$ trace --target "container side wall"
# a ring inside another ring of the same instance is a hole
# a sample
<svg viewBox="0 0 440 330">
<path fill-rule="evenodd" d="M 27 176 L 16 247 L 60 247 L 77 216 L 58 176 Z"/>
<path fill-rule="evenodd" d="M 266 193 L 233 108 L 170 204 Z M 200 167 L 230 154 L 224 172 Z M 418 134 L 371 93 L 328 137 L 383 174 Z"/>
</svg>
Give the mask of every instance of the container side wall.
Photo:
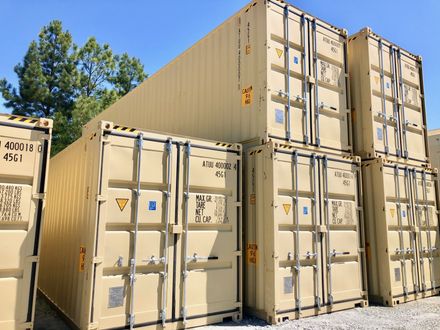
<svg viewBox="0 0 440 330">
<path fill-rule="evenodd" d="M 35 123 L 39 120 L 0 115 L 0 290 L 2 294 L 2 299 L 0 303 L 0 329 L 12 329 L 32 327 L 32 323 L 34 318 L 36 285 L 39 264 L 38 260 L 45 199 L 48 162 L 48 156 L 50 152 L 50 126 L 46 129 L 39 128 Z"/>
<path fill-rule="evenodd" d="M 255 138 L 264 133 L 264 123 L 260 119 L 264 117 L 265 65 L 265 38 L 266 30 L 265 6 L 262 0 L 247 6 L 185 52 L 148 79 L 137 88 L 94 119 L 88 126 L 94 127 L 99 120 L 110 120 L 122 125 L 165 131 L 175 134 L 190 135 L 213 140 L 238 142 Z"/>
<path fill-rule="evenodd" d="M 433 169 L 434 168 L 440 169 L 440 132 L 438 133 L 435 131 L 430 131 L 429 134 L 429 143 L 430 157 L 430 161 L 432 165 Z"/>
<path fill-rule="evenodd" d="M 93 265 L 97 186 L 98 171 L 100 154 L 99 149 L 99 136 L 90 140 L 86 137 L 80 139 L 52 159 L 53 166 L 50 171 L 49 178 L 47 213 L 43 231 L 39 288 L 44 295 L 54 304 L 78 327 L 89 322 L 90 315 L 91 283 L 90 279 L 93 275 Z"/>
</svg>

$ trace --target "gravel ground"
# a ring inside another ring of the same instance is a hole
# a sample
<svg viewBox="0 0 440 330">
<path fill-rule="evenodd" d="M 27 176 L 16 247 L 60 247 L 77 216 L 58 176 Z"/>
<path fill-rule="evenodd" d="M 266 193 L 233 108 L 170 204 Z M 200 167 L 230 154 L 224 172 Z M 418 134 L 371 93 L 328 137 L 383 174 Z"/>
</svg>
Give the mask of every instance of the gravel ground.
<svg viewBox="0 0 440 330">
<path fill-rule="evenodd" d="M 36 307 L 34 326 L 34 330 L 70 330 L 66 323 L 61 319 L 57 313 L 48 303 L 44 298 L 37 294 Z"/>
<path fill-rule="evenodd" d="M 267 330 L 304 329 L 310 330 L 321 329 L 339 329 L 343 330 L 354 329 L 440 329 L 440 297 L 437 296 L 399 305 L 393 308 L 376 306 L 372 306 L 365 308 L 358 308 L 298 320 L 288 321 L 276 326 L 270 326 L 256 319 L 248 318 L 239 323 L 227 323 L 211 326 L 203 327 L 204 330 L 240 330 L 263 329 Z"/>
<path fill-rule="evenodd" d="M 409 329 L 413 330 L 420 329 L 440 329 L 440 297 L 437 296 L 399 305 L 393 308 L 386 307 L 372 306 L 365 308 L 359 308 L 313 317 L 306 318 L 292 321 L 288 321 L 277 326 L 272 326 L 266 325 L 263 321 L 252 318 L 245 318 L 242 322 L 238 323 L 230 322 L 217 325 L 208 326 L 200 328 L 202 330 L 249 330 L 258 329 L 271 330 L 302 329 L 312 330 L 319 329 L 339 329 L 343 330 L 360 329 Z M 50 307 L 44 299 L 38 296 L 37 301 L 35 323 L 34 330 L 68 330 L 69 328 L 59 317 L 55 311 Z"/>
</svg>

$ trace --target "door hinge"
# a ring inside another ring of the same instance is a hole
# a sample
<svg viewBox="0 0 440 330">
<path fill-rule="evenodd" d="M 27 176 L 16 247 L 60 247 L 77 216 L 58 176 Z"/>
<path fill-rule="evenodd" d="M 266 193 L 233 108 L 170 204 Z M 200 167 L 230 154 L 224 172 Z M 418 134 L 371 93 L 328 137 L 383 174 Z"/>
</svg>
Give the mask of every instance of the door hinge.
<svg viewBox="0 0 440 330">
<path fill-rule="evenodd" d="M 169 233 L 174 234 L 182 234 L 183 230 L 182 225 L 174 224 L 170 224 L 169 229 Z"/>
<path fill-rule="evenodd" d="M 35 262 L 39 262 L 39 256 L 28 256 L 27 258 L 26 256 L 26 261 L 29 262 L 33 263 Z"/>
<path fill-rule="evenodd" d="M 99 202 L 103 202 L 107 201 L 107 200 L 106 196 L 97 194 L 96 197 L 96 201 Z"/>
<path fill-rule="evenodd" d="M 32 199 L 43 200 L 47 199 L 46 198 L 46 193 L 36 193 L 32 195 Z"/>
<path fill-rule="evenodd" d="M 94 264 L 99 264 L 103 262 L 104 260 L 104 258 L 102 257 L 93 257 L 92 262 Z"/>
<path fill-rule="evenodd" d="M 98 322 L 96 322 L 89 324 L 89 325 L 87 329 L 90 330 L 96 330 L 100 327 L 99 326 Z"/>
<path fill-rule="evenodd" d="M 236 251 L 234 251 L 233 254 L 235 256 L 242 256 L 242 251 L 240 250 Z"/>
<path fill-rule="evenodd" d="M 25 322 L 27 323 L 22 323 L 17 326 L 18 329 L 33 329 L 33 323 L 31 322 Z"/>
</svg>

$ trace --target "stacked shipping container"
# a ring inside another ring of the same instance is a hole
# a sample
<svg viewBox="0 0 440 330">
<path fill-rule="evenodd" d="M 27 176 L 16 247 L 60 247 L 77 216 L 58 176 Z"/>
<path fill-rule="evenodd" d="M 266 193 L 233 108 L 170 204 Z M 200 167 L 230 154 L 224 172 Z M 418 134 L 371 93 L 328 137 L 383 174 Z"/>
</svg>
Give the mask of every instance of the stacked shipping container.
<svg viewBox="0 0 440 330">
<path fill-rule="evenodd" d="M 0 291 L 2 295 L 0 302 L 0 328 L 7 330 L 32 328 L 34 319 L 35 301 L 39 263 L 40 237 L 41 227 L 43 219 L 46 195 L 46 182 L 51 139 L 52 121 L 44 119 L 35 119 L 9 115 L 0 115 Z"/>
<path fill-rule="evenodd" d="M 353 156 L 347 56 L 347 34 L 345 30 L 337 28 L 281 1 L 253 1 L 238 13 L 88 124 L 91 128 L 100 120 L 110 120 L 129 126 L 139 126 L 183 134 L 243 143 L 249 165 L 256 158 L 273 157 L 273 164 L 269 162 L 273 175 L 265 179 L 257 192 L 246 192 L 245 206 L 246 250 L 248 256 L 245 266 L 245 305 L 247 311 L 275 324 L 286 319 L 333 311 L 366 304 L 366 294 L 362 221 L 360 210 L 360 160 Z M 313 175 L 320 177 L 322 173 L 328 173 L 327 181 L 346 185 L 341 194 L 313 179 Z M 248 167 L 245 177 L 253 172 L 252 180 L 265 177 L 266 166 Z M 340 279 L 339 275 L 348 269 L 357 276 L 349 281 Z M 307 207 L 296 200 L 298 195 L 316 204 Z M 274 227 L 263 235 L 260 227 L 276 223 Z M 315 160 L 315 165 L 305 166 L 310 160 Z M 301 244 L 293 243 L 300 234 Z M 266 187 L 272 187 L 273 193 L 266 192 Z M 263 212 L 272 216 L 262 218 Z M 283 162 L 275 160 L 283 155 Z M 296 161 L 293 155 L 302 155 Z M 320 289 L 314 296 L 311 291 Z M 316 248 L 305 251 L 307 246 Z M 290 256 L 282 255 L 287 250 Z M 277 203 L 274 198 L 284 200 Z"/>
<path fill-rule="evenodd" d="M 363 177 L 369 288 L 370 300 L 390 306 L 438 293 L 440 274 L 438 215 L 438 188 L 437 171 L 430 169 L 421 58 L 414 55 L 372 32 L 368 27 L 349 38 L 349 62 L 354 130 L 354 151 L 362 157 L 363 162 L 362 167 Z"/>
<path fill-rule="evenodd" d="M 244 173 L 244 304 L 248 312 L 271 323 L 349 308 L 367 305 L 367 269 L 369 274 L 370 298 L 387 305 L 436 294 L 439 281 L 437 190 L 436 171 L 429 169 L 424 101 L 420 59 L 366 29 L 348 39 L 346 32 L 279 0 L 254 1 L 142 84 L 87 124 L 82 138 L 53 159 L 50 187 L 50 203 L 43 247 L 41 290 L 78 328 L 170 327 L 180 328 L 217 322 L 227 317 L 240 318 L 241 312 L 241 150 L 239 144 L 216 143 L 180 137 L 176 134 L 244 144 L 246 166 Z M 139 131 L 128 127 L 166 131 L 171 135 Z M 363 222 L 363 203 L 368 205 L 366 233 Z M 60 243 L 65 245 L 65 254 L 59 254 Z"/>
<path fill-rule="evenodd" d="M 241 146 L 237 144 L 217 143 L 183 137 L 171 136 L 116 126 L 109 122 L 100 122 L 94 131 L 87 134 L 54 157 L 49 177 L 47 216 L 43 236 L 39 289 L 66 317 L 72 327 L 80 329 L 112 329 L 169 327 L 173 329 L 221 322 L 225 319 L 239 320 L 242 314 L 241 209 Z"/>
</svg>

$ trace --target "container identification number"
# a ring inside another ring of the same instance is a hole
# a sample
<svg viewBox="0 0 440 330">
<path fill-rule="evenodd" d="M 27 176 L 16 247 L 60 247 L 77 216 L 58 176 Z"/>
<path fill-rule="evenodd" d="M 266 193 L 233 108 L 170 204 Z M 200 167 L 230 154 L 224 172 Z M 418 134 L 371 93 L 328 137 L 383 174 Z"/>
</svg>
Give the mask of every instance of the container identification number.
<svg viewBox="0 0 440 330">
<path fill-rule="evenodd" d="M 1 158 L 7 162 L 23 162 L 23 154 L 18 152 L 31 152 L 31 153 L 35 151 L 35 147 L 34 144 L 30 143 L 19 142 L 11 141 L 0 141 L 0 149 L 3 148 L 10 152 L 5 153 Z M 37 148 L 37 151 L 40 152 L 42 151 L 42 147 L 40 144 Z"/>
</svg>

